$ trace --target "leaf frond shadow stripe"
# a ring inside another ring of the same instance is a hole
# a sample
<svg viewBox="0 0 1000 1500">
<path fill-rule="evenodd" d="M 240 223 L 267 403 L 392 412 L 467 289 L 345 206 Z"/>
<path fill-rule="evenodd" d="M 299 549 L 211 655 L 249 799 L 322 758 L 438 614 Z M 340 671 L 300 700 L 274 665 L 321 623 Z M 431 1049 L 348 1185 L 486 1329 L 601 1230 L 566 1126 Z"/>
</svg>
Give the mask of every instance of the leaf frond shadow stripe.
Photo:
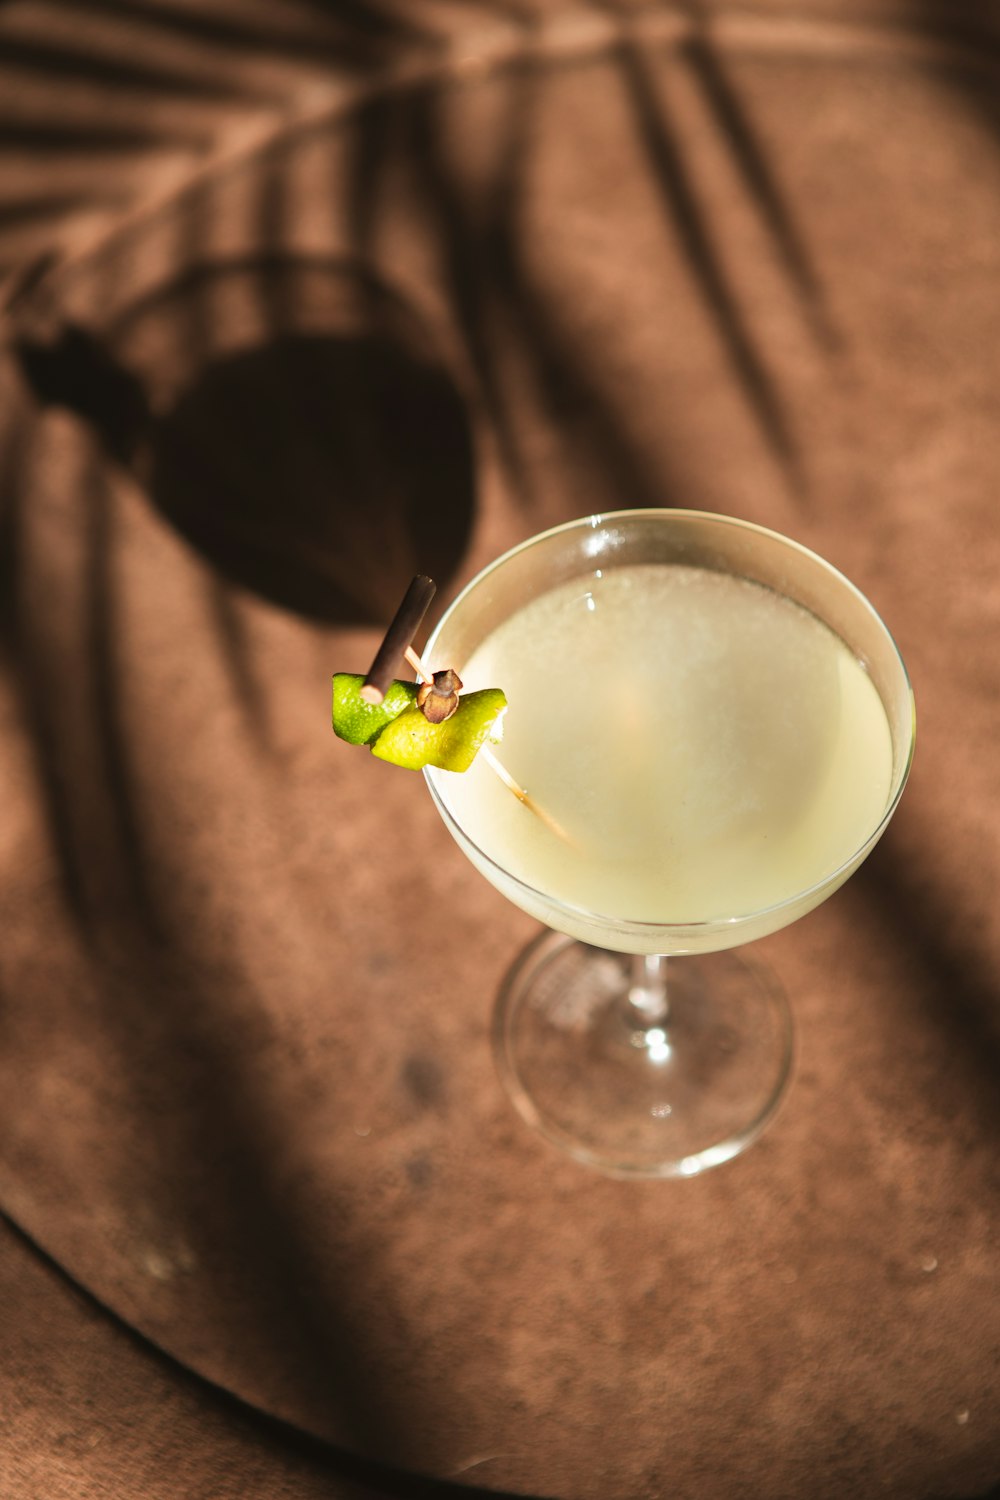
<svg viewBox="0 0 1000 1500">
<path fill-rule="evenodd" d="M 24 492 L 29 472 L 26 461 L 28 446 L 25 429 L 21 424 L 5 438 L 5 460 L 0 483 L 0 627 L 16 665 L 15 679 L 27 734 L 33 750 L 33 763 L 38 785 L 39 807 L 57 863 L 59 885 L 66 908 L 80 932 L 88 932 L 89 906 L 82 854 L 75 834 L 71 794 L 65 771 L 65 748 L 53 714 L 46 667 L 25 616 L 24 597 L 26 566 L 23 518 Z"/>
<path fill-rule="evenodd" d="M 632 41 L 622 39 L 615 48 L 640 143 L 648 157 L 670 224 L 676 229 L 685 257 L 712 313 L 742 387 L 770 447 L 790 478 L 799 478 L 800 458 L 777 394 L 752 341 L 711 240 L 683 156 L 662 113 L 644 61 Z"/>
<path fill-rule="evenodd" d="M 484 236 L 484 262 L 493 268 L 495 287 L 506 321 L 520 332 L 521 350 L 534 376 L 536 387 L 555 428 L 564 427 L 567 410 L 586 417 L 573 436 L 591 454 L 612 492 L 627 494 L 632 505 L 655 505 L 664 503 L 663 475 L 653 475 L 608 399 L 592 380 L 583 361 L 558 332 L 550 304 L 531 283 L 521 248 L 524 238 L 519 219 L 520 191 L 524 178 L 541 75 L 530 61 L 511 71 L 512 92 L 508 116 L 508 135 L 488 201 Z"/>
<path fill-rule="evenodd" d="M 0 230 L 12 228 L 34 223 L 41 223 L 54 218 L 62 218 L 67 214 L 92 208 L 95 204 L 93 195 L 83 193 L 79 194 L 40 195 L 18 200 L 0 200 Z M 101 196 L 102 205 L 114 202 L 119 195 L 110 192 Z"/>
<path fill-rule="evenodd" d="M 269 728 L 265 701 L 258 678 L 254 670 L 252 656 L 243 622 L 231 596 L 220 579 L 211 579 L 208 589 L 208 602 L 212 619 L 225 659 L 231 684 L 244 712 L 255 742 L 262 749 L 270 750 Z"/>
<path fill-rule="evenodd" d="M 348 57 L 377 61 L 380 43 L 388 39 L 420 39 L 424 33 L 399 21 L 398 26 L 372 24 L 368 15 L 356 20 L 352 26 L 345 6 L 329 9 L 329 24 L 310 30 L 288 24 L 277 10 L 274 17 L 254 22 L 249 15 L 239 16 L 231 12 L 185 11 L 151 0 L 87 0 L 87 12 L 155 27 L 167 35 L 226 48 L 237 54 L 309 60 L 324 57 L 343 62 Z"/>
<path fill-rule="evenodd" d="M 87 531 L 85 647 L 91 692 L 93 727 L 101 753 L 101 764 L 114 817 L 108 831 L 107 857 L 118 862 L 131 903 L 132 917 L 155 945 L 164 937 L 152 886 L 150 862 L 142 827 L 121 702 L 121 681 L 116 658 L 117 644 L 122 635 L 114 565 L 114 523 L 112 497 L 105 484 L 102 467 L 95 456 L 81 475 L 81 490 Z"/>
<path fill-rule="evenodd" d="M 993 1126 L 1000 1128 L 1000 1000 L 997 990 L 996 975 L 987 953 L 977 946 L 958 948 L 950 937 L 945 912 L 950 899 L 938 886 L 927 882 L 895 853 L 891 841 L 886 839 L 852 879 L 855 899 L 861 899 L 875 912 L 891 943 L 912 955 L 926 983 L 921 1001 L 929 1018 L 954 1038 L 956 1054 L 983 1085 L 983 1097 L 989 1101 Z"/>
<path fill-rule="evenodd" d="M 520 449 L 496 360 L 491 328 L 491 296 L 489 267 L 483 261 L 481 241 L 462 195 L 446 163 L 437 116 L 437 100 L 432 88 L 418 89 L 401 107 L 407 116 L 408 162 L 422 195 L 424 207 L 441 246 L 446 283 L 451 294 L 487 410 L 493 423 L 501 456 L 518 492 L 527 497 L 531 482 Z"/>
<path fill-rule="evenodd" d="M 63 125 L 56 121 L 29 121 L 0 118 L 0 151 L 12 150 L 62 158 L 115 153 L 126 155 L 159 148 L 206 149 L 211 143 L 211 136 L 203 130 L 186 130 L 175 124 L 160 129 L 135 121 L 127 125 L 75 123 Z"/>
<path fill-rule="evenodd" d="M 837 347 L 839 340 L 831 323 L 822 287 L 804 244 L 767 162 L 767 157 L 749 117 L 708 38 L 700 35 L 688 41 L 681 49 L 697 78 L 744 181 L 770 230 L 787 271 L 802 300 L 814 335 L 821 346 L 831 351 Z"/>
<path fill-rule="evenodd" d="M 402 7 L 385 6 L 376 0 L 301 0 L 310 9 L 335 18 L 338 25 L 351 29 L 360 35 L 398 43 L 432 43 L 439 39 L 431 26 L 402 18 Z"/>
<path fill-rule="evenodd" d="M 8 87 L 18 74 L 38 74 L 47 79 L 102 84 L 115 88 L 188 98 L 240 101 L 251 99 L 266 102 L 270 95 L 258 87 L 248 88 L 220 75 L 208 80 L 178 69 L 160 66 L 149 60 L 137 60 L 130 63 L 95 52 L 70 48 L 59 44 L 13 37 L 0 34 L 0 91 Z"/>
</svg>

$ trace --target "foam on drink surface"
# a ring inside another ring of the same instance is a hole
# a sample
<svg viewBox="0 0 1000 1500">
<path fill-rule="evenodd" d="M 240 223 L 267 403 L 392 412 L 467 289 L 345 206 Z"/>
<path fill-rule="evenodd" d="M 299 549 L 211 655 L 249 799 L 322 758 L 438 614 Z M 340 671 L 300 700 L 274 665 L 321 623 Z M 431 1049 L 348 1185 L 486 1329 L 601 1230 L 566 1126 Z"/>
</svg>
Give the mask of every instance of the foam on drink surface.
<svg viewBox="0 0 1000 1500">
<path fill-rule="evenodd" d="M 726 574 L 677 565 L 635 565 L 600 571 L 536 597 L 502 624 L 460 668 L 466 689 L 501 684 L 509 701 L 501 756 L 509 771 L 574 838 L 568 846 L 518 803 L 481 762 L 463 776 L 438 775 L 436 783 L 460 825 L 483 852 L 517 877 L 558 900 L 612 918 L 640 922 L 696 923 L 746 915 L 792 898 L 839 868 L 875 830 L 887 805 L 892 775 L 892 742 L 883 705 L 866 671 L 840 639 L 806 610 L 761 585 Z"/>
</svg>

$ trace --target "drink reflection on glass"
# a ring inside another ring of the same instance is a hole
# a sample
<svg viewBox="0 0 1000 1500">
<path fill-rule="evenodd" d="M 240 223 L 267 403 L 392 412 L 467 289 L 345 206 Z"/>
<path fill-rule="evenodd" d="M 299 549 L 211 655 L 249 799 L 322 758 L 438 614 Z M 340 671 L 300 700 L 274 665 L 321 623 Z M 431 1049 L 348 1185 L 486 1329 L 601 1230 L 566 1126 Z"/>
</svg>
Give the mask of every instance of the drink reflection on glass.
<svg viewBox="0 0 1000 1500">
<path fill-rule="evenodd" d="M 887 629 L 862 595 L 830 565 L 790 540 L 742 521 L 696 512 L 640 509 L 574 520 L 523 543 L 485 569 L 450 606 L 423 652 L 426 663 L 456 667 L 469 691 L 499 685 L 507 695 L 502 763 L 548 817 L 542 818 L 513 797 L 482 756 L 462 775 L 427 768 L 424 774 L 445 823 L 471 861 L 505 896 L 550 928 L 517 961 L 504 986 L 495 1016 L 494 1041 L 501 1076 L 522 1116 L 570 1154 L 616 1176 L 690 1176 L 743 1150 L 772 1115 L 788 1078 L 792 1052 L 790 1014 L 779 988 L 765 972 L 726 950 L 766 935 L 803 915 L 836 890 L 872 849 L 899 801 L 914 747 L 913 698 L 904 665 Z"/>
</svg>

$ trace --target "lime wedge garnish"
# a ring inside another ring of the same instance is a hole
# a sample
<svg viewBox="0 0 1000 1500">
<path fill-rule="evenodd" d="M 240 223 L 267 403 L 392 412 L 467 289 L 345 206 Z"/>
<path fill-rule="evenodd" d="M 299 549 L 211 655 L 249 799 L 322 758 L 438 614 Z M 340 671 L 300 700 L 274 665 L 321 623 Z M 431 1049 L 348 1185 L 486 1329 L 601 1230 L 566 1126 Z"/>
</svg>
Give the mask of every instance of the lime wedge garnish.
<svg viewBox="0 0 1000 1500">
<path fill-rule="evenodd" d="M 358 674 L 338 673 L 333 675 L 333 727 L 337 736 L 354 745 L 368 745 L 378 758 L 405 768 L 420 769 L 427 765 L 453 771 L 466 771 L 487 739 L 497 743 L 502 736 L 502 719 L 508 703 L 502 690 L 489 688 L 461 696 L 457 711 L 445 722 L 433 725 L 416 705 L 418 684 L 394 679 L 380 705 L 369 704 L 359 695 L 364 678 Z"/>
<path fill-rule="evenodd" d="M 415 704 L 418 684 L 395 680 L 391 683 L 382 702 L 376 705 L 368 703 L 359 696 L 364 677 L 356 674 L 338 673 L 333 675 L 333 702 L 332 717 L 334 733 L 351 744 L 371 744 L 394 719 Z"/>
<path fill-rule="evenodd" d="M 498 742 L 502 735 L 502 717 L 508 704 L 503 690 L 491 688 L 465 694 L 453 716 L 441 724 L 431 724 L 418 707 L 408 707 L 384 728 L 371 747 L 374 755 L 393 764 L 410 769 L 421 769 L 427 765 L 458 773 L 467 770 L 485 741 Z"/>
</svg>

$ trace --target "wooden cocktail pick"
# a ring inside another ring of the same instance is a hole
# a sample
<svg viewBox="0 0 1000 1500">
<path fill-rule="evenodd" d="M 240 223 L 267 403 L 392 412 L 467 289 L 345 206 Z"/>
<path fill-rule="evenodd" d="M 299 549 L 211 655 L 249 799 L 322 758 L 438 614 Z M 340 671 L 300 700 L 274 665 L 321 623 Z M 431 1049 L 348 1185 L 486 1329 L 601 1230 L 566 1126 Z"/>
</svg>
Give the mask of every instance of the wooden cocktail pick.
<svg viewBox="0 0 1000 1500">
<path fill-rule="evenodd" d="M 381 704 L 398 663 L 402 659 L 423 619 L 436 591 L 436 583 L 426 575 L 418 574 L 412 580 L 400 605 L 381 642 L 360 690 L 360 696 L 370 704 Z"/>
<path fill-rule="evenodd" d="M 413 648 L 412 641 L 436 592 L 436 584 L 426 575 L 418 574 L 413 579 L 377 651 L 359 693 L 366 702 L 377 704 L 382 701 L 401 658 L 405 659 L 425 684 L 433 684 L 448 674 L 431 672 Z M 507 770 L 489 746 L 483 745 L 479 753 L 509 791 L 561 839 L 570 844 L 574 842 L 557 821 L 538 804 Z M 424 710 L 432 718 L 433 708 L 429 711 L 425 701 Z M 457 690 L 452 694 L 457 707 Z M 457 674 L 450 673 L 460 685 Z"/>
</svg>

